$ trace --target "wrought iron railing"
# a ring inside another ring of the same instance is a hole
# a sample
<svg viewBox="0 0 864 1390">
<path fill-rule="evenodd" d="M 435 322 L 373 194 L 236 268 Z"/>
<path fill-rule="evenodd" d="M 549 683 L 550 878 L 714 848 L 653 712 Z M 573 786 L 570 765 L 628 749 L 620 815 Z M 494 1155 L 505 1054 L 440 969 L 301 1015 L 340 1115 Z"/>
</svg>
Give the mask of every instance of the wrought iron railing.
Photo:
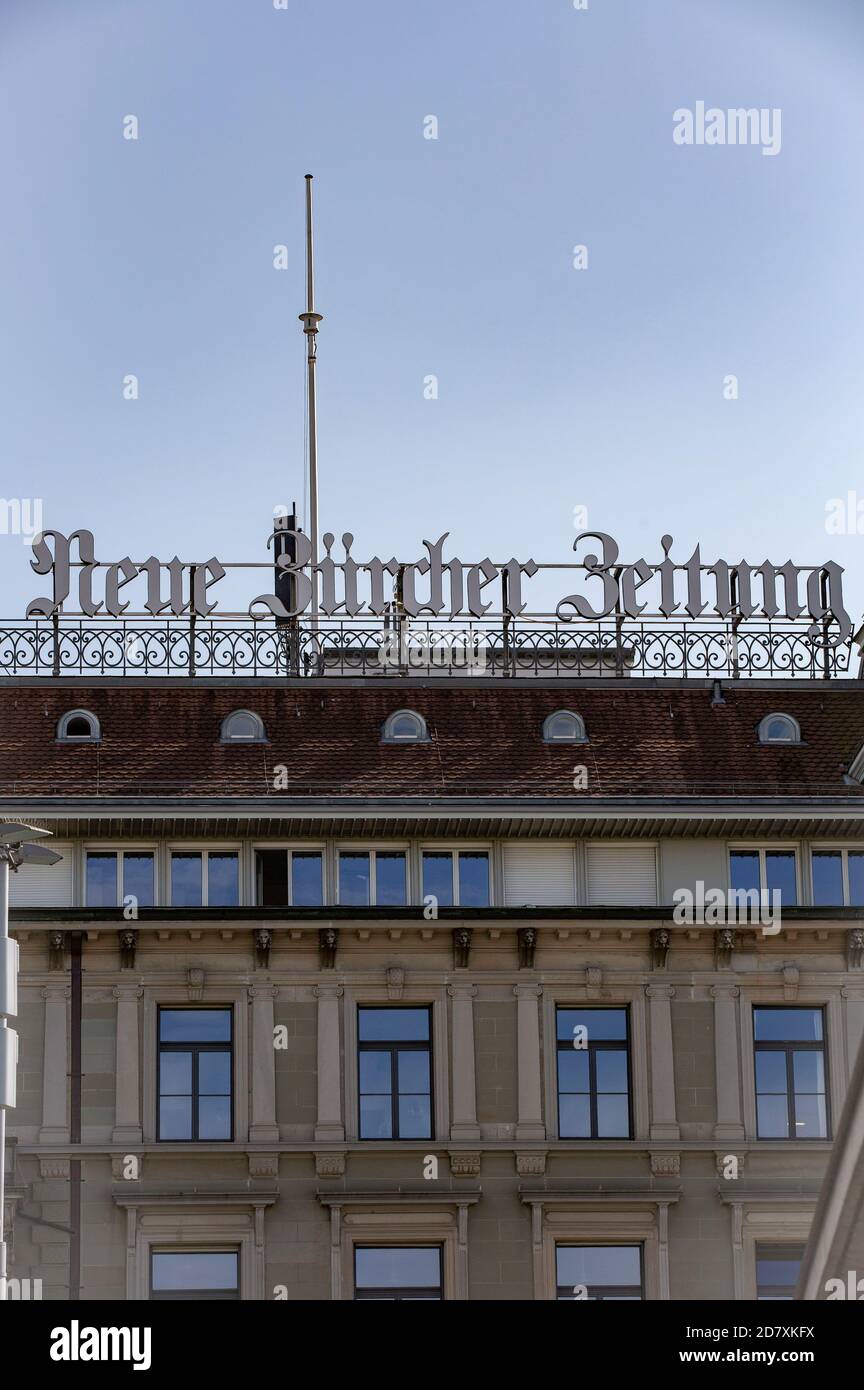
<svg viewBox="0 0 864 1390">
<path fill-rule="evenodd" d="M 185 676 L 278 677 L 387 676 L 620 677 L 630 676 L 744 678 L 774 677 L 828 679 L 862 675 L 852 642 L 824 646 L 809 636 L 809 622 L 616 620 L 574 624 L 539 620 L 475 621 L 463 626 L 419 620 L 381 627 L 362 620 L 324 621 L 319 627 L 235 618 L 136 620 L 63 618 L 0 622 L 0 676 Z"/>
</svg>

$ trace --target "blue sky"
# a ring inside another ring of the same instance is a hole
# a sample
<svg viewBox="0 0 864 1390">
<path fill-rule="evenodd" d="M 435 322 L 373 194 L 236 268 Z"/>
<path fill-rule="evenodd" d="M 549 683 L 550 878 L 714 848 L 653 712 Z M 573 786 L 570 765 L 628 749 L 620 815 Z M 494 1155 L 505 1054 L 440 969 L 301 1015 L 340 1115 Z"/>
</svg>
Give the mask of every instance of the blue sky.
<svg viewBox="0 0 864 1390">
<path fill-rule="evenodd" d="M 5 0 L 0 15 L 0 104 L 4 205 L 0 234 L 3 333 L 0 337 L 0 495 L 43 498 L 45 526 L 93 529 L 100 557 L 262 559 L 273 506 L 303 497 L 303 174 L 316 174 L 321 527 L 356 534 L 355 554 L 419 555 L 421 539 L 450 531 L 452 554 L 567 562 L 571 557 L 574 506 L 587 506 L 590 526 L 613 532 L 626 559 L 660 560 L 659 536 L 671 531 L 682 560 L 700 540 L 705 558 L 844 563 L 855 618 L 864 609 L 863 534 L 826 535 L 826 502 L 857 488 L 863 502 L 864 277 L 861 271 L 864 6 L 847 0 L 592 0 L 582 13 L 569 0 L 319 1 L 223 0 Z M 709 106 L 781 108 L 782 148 L 775 158 L 754 147 L 676 146 L 672 112 L 702 100 Z M 21 538 L 0 536 L 4 613 L 17 615 L 44 583 L 31 574 Z M 139 377 L 139 400 L 123 400 L 123 378 Z M 138 116 L 139 140 L 123 140 L 123 118 Z M 273 246 L 288 246 L 288 270 L 273 269 Z M 588 270 L 573 269 L 575 244 L 588 246 Z M 726 375 L 738 376 L 739 399 L 723 399 Z M 438 400 L 424 399 L 424 377 L 438 376 Z M 438 140 L 423 139 L 425 116 L 438 118 Z"/>
</svg>

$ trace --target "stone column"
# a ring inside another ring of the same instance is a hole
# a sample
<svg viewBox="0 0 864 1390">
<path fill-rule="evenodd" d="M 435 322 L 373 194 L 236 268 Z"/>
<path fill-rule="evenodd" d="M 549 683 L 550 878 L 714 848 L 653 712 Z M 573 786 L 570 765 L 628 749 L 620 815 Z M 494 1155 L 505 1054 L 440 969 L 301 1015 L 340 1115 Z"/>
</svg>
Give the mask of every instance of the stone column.
<svg viewBox="0 0 864 1390">
<path fill-rule="evenodd" d="M 249 1139 L 250 1143 L 279 1141 L 279 1134 L 276 1112 L 274 1036 L 274 1000 L 278 991 L 273 987 L 248 987 L 252 1016 L 251 1024 L 252 1082 Z"/>
<path fill-rule="evenodd" d="M 45 1002 L 44 1029 L 42 1124 L 39 1134 L 39 1143 L 69 1144 L 69 1121 L 67 1103 L 68 1091 L 67 1004 L 70 994 L 69 986 L 57 984 L 43 988 L 42 995 Z"/>
<path fill-rule="evenodd" d="M 651 1073 L 651 1113 L 650 1136 L 651 1140 L 678 1139 L 680 1135 L 676 1118 L 674 1068 L 671 1017 L 671 1002 L 675 992 L 673 987 L 649 984 L 646 988 L 646 996 L 649 1002 L 650 1059 Z"/>
<path fill-rule="evenodd" d="M 342 988 L 333 984 L 317 987 L 314 992 L 318 1002 L 317 1027 L 317 1121 L 314 1132 L 315 1140 L 344 1142 L 345 1133 L 342 1111 L 339 1017 Z"/>
<path fill-rule="evenodd" d="M 542 994 L 542 987 L 535 985 L 516 985 L 513 990 L 517 1000 L 518 1095 L 518 1120 L 516 1134 L 518 1140 L 545 1139 L 546 1133 L 543 1121 L 540 1045 L 539 1000 Z"/>
<path fill-rule="evenodd" d="M 142 986 L 124 986 L 113 988 L 113 995 L 116 1001 L 115 1100 L 115 1124 L 112 1134 L 112 1143 L 141 1143 L 143 1137 L 140 1108 L 139 1025 L 139 1001 L 143 995 Z"/>
<path fill-rule="evenodd" d="M 716 1111 L 715 1138 L 724 1142 L 742 1141 L 745 1137 L 742 1115 L 742 1102 L 740 1085 L 739 1042 L 737 1014 L 737 1001 L 740 992 L 737 986 L 725 985 L 712 986 L 711 993 L 714 1000 L 714 1040 L 716 1083 Z"/>
<path fill-rule="evenodd" d="M 480 1129 L 477 1123 L 474 1020 L 473 1000 L 477 992 L 475 985 L 459 984 L 447 988 L 452 1001 L 452 1115 L 450 1137 L 454 1140 L 475 1140 L 480 1138 Z"/>
</svg>

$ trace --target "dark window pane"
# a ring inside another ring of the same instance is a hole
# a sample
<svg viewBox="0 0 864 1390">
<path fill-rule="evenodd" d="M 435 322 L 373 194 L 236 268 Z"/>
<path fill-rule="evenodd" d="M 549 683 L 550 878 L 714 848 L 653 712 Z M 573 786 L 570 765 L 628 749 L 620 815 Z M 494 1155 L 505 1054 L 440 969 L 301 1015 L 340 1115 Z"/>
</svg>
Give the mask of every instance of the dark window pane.
<svg viewBox="0 0 864 1390">
<path fill-rule="evenodd" d="M 339 855 L 339 904 L 364 906 L 370 903 L 370 858 L 368 853 L 355 853 Z"/>
<path fill-rule="evenodd" d="M 361 1041 L 427 1041 L 429 1037 L 429 1009 L 391 1008 L 363 1008 L 359 1009 L 359 1036 Z"/>
<path fill-rule="evenodd" d="M 796 1093 L 824 1093 L 825 1088 L 824 1069 L 824 1061 L 821 1051 L 809 1050 L 807 1051 L 794 1051 L 793 1056 L 793 1065 L 794 1087 Z"/>
<path fill-rule="evenodd" d="M 239 906 L 239 862 L 237 853 L 211 853 L 208 857 L 208 905 L 213 906 Z"/>
<path fill-rule="evenodd" d="M 781 897 L 781 901 L 784 906 L 795 906 L 797 902 L 796 856 L 794 852 L 768 851 L 766 855 L 766 886 L 769 891 L 779 890 Z"/>
<path fill-rule="evenodd" d="M 231 1011 L 227 1009 L 161 1009 L 160 1014 L 160 1037 L 163 1042 L 212 1042 L 231 1041 Z"/>
<path fill-rule="evenodd" d="M 154 855 L 150 853 L 126 853 L 123 857 L 123 896 L 131 895 L 135 897 L 139 906 L 149 907 L 154 905 Z"/>
<path fill-rule="evenodd" d="M 786 1094 L 788 1081 L 785 1051 L 768 1051 L 756 1050 L 756 1082 L 757 1092 L 761 1094 Z"/>
<path fill-rule="evenodd" d="M 597 1127 L 598 1137 L 612 1138 L 621 1137 L 625 1138 L 629 1136 L 629 1120 L 628 1099 L 626 1095 L 601 1095 L 597 1096 Z"/>
<path fill-rule="evenodd" d="M 229 1139 L 231 1135 L 231 1111 L 230 1096 L 201 1096 L 198 1101 L 198 1139 L 203 1140 L 216 1140 Z"/>
<path fill-rule="evenodd" d="M 295 852 L 292 856 L 292 886 L 293 906 L 323 906 L 323 886 L 322 857 L 319 852 Z"/>
<path fill-rule="evenodd" d="M 557 1267 L 557 1281 L 559 1285 L 637 1286 L 641 1284 L 641 1254 L 639 1246 L 558 1246 L 556 1251 Z"/>
<path fill-rule="evenodd" d="M 117 854 L 112 852 L 87 853 L 86 874 L 86 901 L 88 906 L 107 906 L 114 907 L 118 905 L 117 868 Z"/>
<path fill-rule="evenodd" d="M 843 889 L 842 856 L 839 852 L 813 853 L 812 860 L 814 905 L 843 905 Z"/>
<path fill-rule="evenodd" d="M 288 904 L 288 853 L 284 850 L 264 850 L 257 852 L 257 901 L 260 906 L 284 906 Z"/>
<path fill-rule="evenodd" d="M 791 1297 L 797 1282 L 804 1250 L 802 1245 L 768 1246 L 759 1244 L 756 1251 L 757 1286 L 761 1295 L 763 1289 L 773 1290 L 776 1297 L 783 1297 L 779 1290 L 786 1290 L 786 1297 Z"/>
<path fill-rule="evenodd" d="M 154 1290 L 184 1290 L 233 1289 L 237 1287 L 238 1256 L 236 1252 L 184 1252 L 180 1253 L 154 1253 L 152 1257 L 152 1286 Z"/>
<path fill-rule="evenodd" d="M 168 1051 L 160 1054 L 160 1092 L 163 1096 L 180 1095 L 189 1096 L 192 1091 L 192 1053 Z"/>
<path fill-rule="evenodd" d="M 587 1042 L 618 1040 L 624 1041 L 627 1037 L 627 1010 L 622 1008 L 616 1009 L 562 1009 L 557 1010 L 557 1035 L 559 1040 L 573 1042 L 574 1030 L 577 1026 L 587 1028 Z"/>
<path fill-rule="evenodd" d="M 794 1008 L 755 1008 L 754 1013 L 755 1037 L 757 1041 L 822 1041 L 822 1009 Z"/>
<path fill-rule="evenodd" d="M 461 906 L 480 907 L 489 906 L 489 862 L 487 853 L 462 852 L 459 856 L 459 902 Z"/>
<path fill-rule="evenodd" d="M 587 1050 L 576 1050 L 564 1048 L 558 1051 L 558 1069 L 559 1089 L 563 1092 L 587 1092 L 589 1088 L 589 1059 Z"/>
<path fill-rule="evenodd" d="M 360 1137 L 366 1139 L 384 1139 L 392 1137 L 392 1112 L 390 1096 L 360 1096 Z"/>
<path fill-rule="evenodd" d="M 357 1248 L 355 1254 L 355 1279 L 358 1287 L 382 1288 L 437 1288 L 440 1283 L 440 1250 L 436 1247 L 386 1249 L 376 1248 Z"/>
<path fill-rule="evenodd" d="M 849 896 L 849 904 L 855 906 L 864 906 L 864 853 L 850 852 L 847 857 L 848 861 Z"/>
<path fill-rule="evenodd" d="M 827 1109 L 824 1095 L 795 1094 L 795 1126 L 794 1137 L 800 1139 L 827 1138 Z"/>
<path fill-rule="evenodd" d="M 380 905 L 404 905 L 407 900 L 406 858 L 404 853 L 378 852 L 376 856 L 376 902 Z"/>
<path fill-rule="evenodd" d="M 789 1134 L 787 1101 L 786 1096 L 763 1095 L 757 1097 L 757 1121 L 758 1137 L 763 1138 L 789 1138 Z"/>
<path fill-rule="evenodd" d="M 560 1134 L 562 1138 L 589 1138 L 591 1125 L 590 1098 L 586 1095 L 578 1095 L 562 1094 L 559 1099 Z"/>
<path fill-rule="evenodd" d="M 426 1138 L 431 1137 L 431 1122 L 430 1099 L 428 1095 L 414 1096 L 399 1095 L 398 1108 L 399 1137 L 403 1139 Z"/>
<path fill-rule="evenodd" d="M 200 853 L 173 853 L 171 859 L 171 901 L 173 906 L 202 906 L 202 857 Z"/>
<path fill-rule="evenodd" d="M 199 1092 L 203 1095 L 228 1096 L 231 1092 L 231 1057 L 229 1051 L 201 1052 L 199 1056 L 199 1071 L 198 1078 Z"/>
<path fill-rule="evenodd" d="M 392 1074 L 390 1051 L 381 1052 L 364 1050 L 360 1052 L 360 1090 L 362 1094 L 390 1094 L 392 1086 Z"/>
<path fill-rule="evenodd" d="M 611 1092 L 626 1093 L 628 1088 L 627 1065 L 627 1054 L 623 1049 L 611 1050 L 598 1049 L 596 1056 L 596 1072 L 597 1088 L 599 1092 Z"/>
<path fill-rule="evenodd" d="M 172 1140 L 192 1138 L 192 1102 L 191 1097 L 180 1098 L 176 1097 L 162 1097 L 160 1101 L 160 1117 L 159 1128 L 160 1138 Z"/>
<path fill-rule="evenodd" d="M 735 851 L 730 854 L 730 873 L 732 889 L 740 891 L 760 890 L 759 851 Z"/>
<path fill-rule="evenodd" d="M 423 897 L 432 895 L 437 899 L 440 906 L 453 906 L 452 854 L 445 852 L 425 852 L 423 856 Z"/>
<path fill-rule="evenodd" d="M 428 1093 L 430 1089 L 430 1055 L 427 1050 L 420 1051 L 399 1051 L 398 1056 L 398 1089 L 400 1093 Z"/>
</svg>

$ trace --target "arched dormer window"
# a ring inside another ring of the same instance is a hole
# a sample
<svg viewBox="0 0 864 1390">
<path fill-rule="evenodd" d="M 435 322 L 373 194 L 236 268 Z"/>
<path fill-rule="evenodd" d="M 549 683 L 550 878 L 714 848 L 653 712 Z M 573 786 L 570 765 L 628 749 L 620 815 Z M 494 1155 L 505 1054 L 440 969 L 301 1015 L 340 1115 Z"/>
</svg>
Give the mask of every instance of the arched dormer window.
<svg viewBox="0 0 864 1390">
<path fill-rule="evenodd" d="M 260 716 L 248 710 L 236 710 L 229 714 L 224 720 L 221 727 L 221 743 L 235 743 L 266 742 L 266 733 Z"/>
<path fill-rule="evenodd" d="M 781 713 L 772 713 L 763 718 L 758 727 L 758 738 L 760 743 L 767 744 L 797 744 L 801 742 L 800 728 L 797 721 L 791 716 Z"/>
<path fill-rule="evenodd" d="M 588 741 L 583 720 L 578 714 L 568 710 L 559 710 L 548 716 L 544 722 L 543 729 L 543 740 L 547 743 L 580 743 Z"/>
<path fill-rule="evenodd" d="M 91 712 L 83 709 L 76 709 L 65 713 L 60 720 L 57 729 L 57 741 L 80 743 L 85 742 L 97 742 L 101 740 L 101 731 L 98 718 Z"/>
<path fill-rule="evenodd" d="M 411 710 L 404 709 L 395 712 L 388 717 L 384 725 L 382 736 L 382 741 L 388 743 L 410 743 L 429 742 L 429 737 L 425 720 L 423 716 Z"/>
</svg>

